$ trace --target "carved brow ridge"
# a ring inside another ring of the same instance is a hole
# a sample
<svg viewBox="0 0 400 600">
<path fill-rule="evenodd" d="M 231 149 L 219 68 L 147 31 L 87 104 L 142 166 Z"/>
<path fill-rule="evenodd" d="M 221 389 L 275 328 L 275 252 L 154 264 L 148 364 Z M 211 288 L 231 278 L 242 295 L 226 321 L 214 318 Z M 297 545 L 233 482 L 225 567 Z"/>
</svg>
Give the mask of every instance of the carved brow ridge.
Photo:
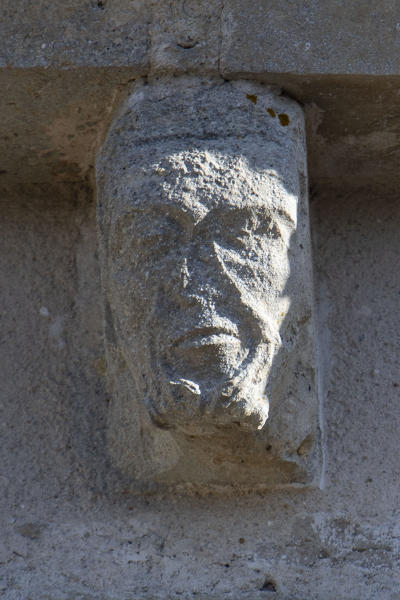
<svg viewBox="0 0 400 600">
<path fill-rule="evenodd" d="M 188 206 L 182 206 L 177 203 L 160 202 L 156 202 L 145 205 L 138 205 L 133 207 L 129 212 L 116 219 L 117 223 L 128 218 L 133 218 L 137 215 L 143 216 L 147 215 L 162 214 L 166 213 L 171 216 L 180 217 L 186 221 L 190 220 L 194 227 L 206 220 L 211 219 L 218 214 L 222 214 L 227 216 L 236 214 L 249 215 L 254 211 L 263 219 L 270 219 L 274 222 L 278 221 L 290 227 L 295 226 L 295 221 L 289 213 L 281 208 L 275 207 L 267 207 L 260 205 L 252 205 L 234 206 L 227 204 L 223 204 L 208 209 L 206 214 L 200 217 L 195 211 Z M 156 209 L 161 209 L 159 213 Z M 200 205 L 204 208 L 204 205 Z"/>
</svg>

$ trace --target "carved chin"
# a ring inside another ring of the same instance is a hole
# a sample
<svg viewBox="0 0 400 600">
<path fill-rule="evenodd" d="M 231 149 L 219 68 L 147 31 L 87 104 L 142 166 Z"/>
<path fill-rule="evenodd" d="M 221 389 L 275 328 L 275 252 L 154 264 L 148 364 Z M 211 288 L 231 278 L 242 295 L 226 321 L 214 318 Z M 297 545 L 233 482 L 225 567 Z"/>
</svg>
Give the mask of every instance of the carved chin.
<svg viewBox="0 0 400 600">
<path fill-rule="evenodd" d="M 241 428 L 254 431 L 261 429 L 268 417 L 268 401 L 265 396 L 266 380 L 271 357 L 272 344 L 267 341 L 250 346 L 240 339 L 240 335 L 236 332 L 213 327 L 194 329 L 171 342 L 165 343 L 159 336 L 155 336 L 145 350 L 142 359 L 141 377 L 136 379 L 139 390 L 152 421 L 160 428 L 182 431 L 191 435 L 204 435 L 211 434 L 223 428 Z M 132 375 L 138 374 L 138 362 L 131 360 L 130 364 Z"/>
<path fill-rule="evenodd" d="M 174 403 L 175 413 L 174 421 L 176 428 L 192 434 L 198 434 L 211 433 L 219 429 L 229 427 L 242 427 L 248 430 L 257 430 L 262 428 L 268 416 L 268 400 L 259 393 L 254 384 L 250 387 L 246 386 L 246 382 L 242 382 L 242 385 L 236 386 L 229 382 L 225 387 L 225 394 L 218 389 L 202 393 L 199 386 L 194 382 L 183 378 L 177 381 L 170 381 L 170 393 Z"/>
<path fill-rule="evenodd" d="M 171 378 L 171 367 L 163 369 L 162 384 L 157 394 L 151 394 L 152 397 L 147 399 L 147 406 L 154 422 L 162 428 L 175 429 L 194 435 L 210 434 L 222 428 L 231 427 L 242 427 L 248 430 L 257 430 L 262 428 L 268 416 L 268 402 L 264 394 L 266 377 L 256 376 L 265 373 L 265 365 L 260 365 L 256 359 L 251 363 L 243 359 L 235 368 L 223 369 L 225 363 L 216 362 L 212 370 L 212 377 L 203 371 L 196 373 L 202 377 L 179 376 L 176 368 Z M 189 363 L 185 361 L 186 371 Z"/>
</svg>

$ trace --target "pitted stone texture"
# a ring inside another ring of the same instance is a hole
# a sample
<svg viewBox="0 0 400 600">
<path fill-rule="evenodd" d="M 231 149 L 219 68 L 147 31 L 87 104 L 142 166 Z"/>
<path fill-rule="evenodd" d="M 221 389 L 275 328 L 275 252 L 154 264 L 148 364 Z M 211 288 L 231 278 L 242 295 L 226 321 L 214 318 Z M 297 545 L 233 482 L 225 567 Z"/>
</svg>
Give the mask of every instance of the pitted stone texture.
<svg viewBox="0 0 400 600">
<path fill-rule="evenodd" d="M 63 68 L 103 66 L 132 66 L 137 73 L 142 73 L 148 68 L 149 28 L 148 24 L 150 20 L 149 3 L 144 0 L 129 1 L 125 0 L 70 0 L 66 2 L 47 0 L 32 3 L 28 0 L 23 0 L 17 3 L 10 0 L 3 0 L 2 5 L 2 21 L 0 25 L 0 38 L 5 43 L 0 48 L 0 67 L 15 68 L 49 67 Z"/>
<path fill-rule="evenodd" d="M 362 1 L 356 2 L 343 2 L 339 0 L 313 0 L 290 2 L 278 0 L 255 0 L 245 6 L 241 0 L 225 0 L 222 20 L 221 73 L 228 77 L 235 73 L 239 75 L 261 73 L 384 75 L 399 74 L 400 26 L 400 14 L 398 4 L 393 0 L 384 0 L 378 3 Z"/>
<path fill-rule="evenodd" d="M 102 274 L 106 300 L 108 368 L 113 397 L 109 436 L 111 452 L 120 467 L 140 479 L 160 478 L 168 482 L 278 484 L 311 482 L 318 468 L 318 406 L 316 389 L 311 266 L 309 239 L 303 114 L 296 104 L 259 84 L 183 78 L 137 85 L 113 126 L 98 161 L 99 224 Z"/>
<path fill-rule="evenodd" d="M 378 3 L 363 1 L 345 3 L 341 0 L 310 0 L 299 2 L 283 2 L 276 0 L 254 0 L 245 4 L 240 0 L 209 0 L 205 2 L 190 0 L 68 0 L 42 0 L 36 3 L 29 0 L 1 0 L 2 16 L 0 27 L 0 67 L 23 68 L 40 67 L 73 68 L 79 66 L 130 66 L 136 74 L 149 72 L 151 66 L 169 71 L 203 70 L 210 72 L 220 66 L 224 76 L 230 73 L 251 73 L 344 74 L 399 75 L 400 19 L 396 0 L 382 0 Z"/>
<path fill-rule="evenodd" d="M 7 42 L 0 49 L 0 68 L 59 68 L 66 69 L 80 67 L 130 67 L 133 77 L 150 72 L 183 72 L 187 71 L 218 72 L 219 59 L 222 0 L 212 0 L 205 4 L 189 0 L 148 0 L 72 0 L 67 3 L 45 0 L 37 4 L 23 0 L 17 3 L 4 0 L 2 6 L 1 39 Z"/>
<path fill-rule="evenodd" d="M 174 73 L 196 72 L 214 74 L 218 73 L 219 65 L 221 15 L 223 0 L 209 0 L 206 4 L 193 0 L 181 0 L 177 2 L 173 0 L 152 0 L 152 20 L 150 28 L 151 47 L 149 52 L 150 70 L 152 74 L 169 72 Z"/>
</svg>

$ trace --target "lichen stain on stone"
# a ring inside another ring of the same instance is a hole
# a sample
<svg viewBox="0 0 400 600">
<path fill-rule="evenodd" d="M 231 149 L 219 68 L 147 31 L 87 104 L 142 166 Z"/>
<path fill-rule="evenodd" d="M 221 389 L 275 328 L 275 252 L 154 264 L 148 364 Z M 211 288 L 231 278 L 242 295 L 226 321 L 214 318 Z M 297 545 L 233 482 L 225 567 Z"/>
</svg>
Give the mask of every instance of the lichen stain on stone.
<svg viewBox="0 0 400 600">
<path fill-rule="evenodd" d="M 274 118 L 276 117 L 276 113 L 273 108 L 268 108 L 267 111 L 270 115 L 270 116 Z"/>
<path fill-rule="evenodd" d="M 288 126 L 290 122 L 290 120 L 289 116 L 285 113 L 281 113 L 277 115 L 279 116 L 278 117 L 282 126 Z"/>
<path fill-rule="evenodd" d="M 26 523 L 17 528 L 17 531 L 23 536 L 32 539 L 37 539 L 40 537 L 41 533 L 41 528 L 38 524 L 32 523 Z"/>
<path fill-rule="evenodd" d="M 93 362 L 93 366 L 98 375 L 103 377 L 106 375 L 107 371 L 107 362 L 105 356 L 104 356 L 97 359 Z"/>
<path fill-rule="evenodd" d="M 246 94 L 246 98 L 255 104 L 257 104 L 258 98 L 258 96 L 253 94 Z"/>
</svg>

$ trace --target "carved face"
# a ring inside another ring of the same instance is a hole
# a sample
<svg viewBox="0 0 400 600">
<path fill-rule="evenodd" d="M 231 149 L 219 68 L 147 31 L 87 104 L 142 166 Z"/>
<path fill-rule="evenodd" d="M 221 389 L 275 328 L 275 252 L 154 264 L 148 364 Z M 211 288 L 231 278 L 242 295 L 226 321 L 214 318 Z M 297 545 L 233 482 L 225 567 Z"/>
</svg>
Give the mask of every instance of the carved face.
<svg viewBox="0 0 400 600">
<path fill-rule="evenodd" d="M 190 433 L 202 433 L 233 424 L 255 429 L 262 427 L 268 415 L 268 401 L 265 395 L 265 388 L 274 353 L 279 345 L 279 324 L 287 303 L 282 293 L 289 273 L 287 248 L 293 221 L 286 210 L 265 195 L 265 184 L 251 172 L 240 158 L 228 165 L 224 156 L 187 152 L 170 156 L 154 163 L 126 186 L 126 195 L 113 201 L 107 247 L 107 287 L 117 337 L 137 387 L 153 419 L 159 426 L 182 429 Z"/>
</svg>

